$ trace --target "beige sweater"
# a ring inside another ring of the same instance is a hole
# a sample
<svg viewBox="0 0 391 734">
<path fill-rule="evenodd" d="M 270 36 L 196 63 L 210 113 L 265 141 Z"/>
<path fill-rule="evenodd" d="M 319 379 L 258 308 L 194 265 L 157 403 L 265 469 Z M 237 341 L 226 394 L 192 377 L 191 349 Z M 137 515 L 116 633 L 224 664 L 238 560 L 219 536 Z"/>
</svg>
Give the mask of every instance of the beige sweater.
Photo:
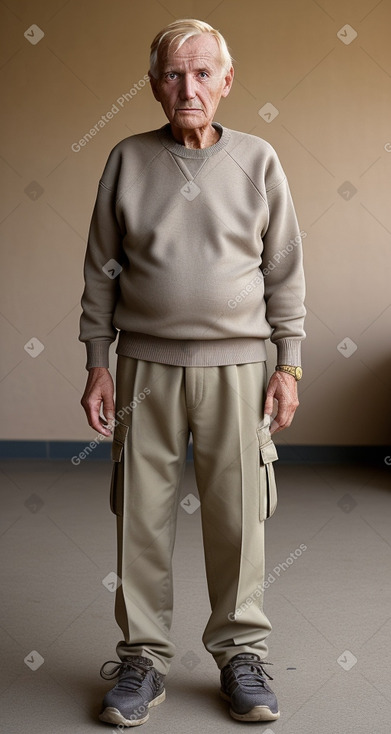
<svg viewBox="0 0 391 734">
<path fill-rule="evenodd" d="M 108 366 L 108 348 L 120 333 L 116 353 L 145 360 L 185 366 L 208 366 L 261 361 L 265 359 L 265 340 L 269 338 L 277 345 L 277 363 L 300 365 L 300 343 L 304 336 L 304 280 L 302 264 L 302 239 L 306 234 L 299 230 L 286 178 L 273 148 L 261 138 L 224 128 L 214 123 L 220 134 L 219 142 L 205 149 L 189 149 L 175 141 L 168 125 L 158 130 L 129 137 L 119 143 L 111 152 L 101 179 L 90 228 L 85 264 L 85 288 L 83 293 L 80 338 L 87 345 L 87 367 Z"/>
</svg>

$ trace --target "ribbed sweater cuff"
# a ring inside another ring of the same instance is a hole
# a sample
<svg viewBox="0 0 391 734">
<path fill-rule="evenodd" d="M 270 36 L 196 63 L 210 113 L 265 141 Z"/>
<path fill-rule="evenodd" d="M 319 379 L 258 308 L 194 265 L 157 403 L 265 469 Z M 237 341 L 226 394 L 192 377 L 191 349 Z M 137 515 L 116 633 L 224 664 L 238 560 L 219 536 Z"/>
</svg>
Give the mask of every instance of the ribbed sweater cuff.
<svg viewBox="0 0 391 734">
<path fill-rule="evenodd" d="M 111 340 L 107 339 L 103 340 L 95 340 L 86 342 L 87 358 L 86 369 L 88 370 L 94 367 L 102 367 L 109 368 L 109 351 Z"/>
<path fill-rule="evenodd" d="M 285 338 L 276 341 L 277 353 L 277 360 L 276 364 L 281 365 L 301 366 L 301 340 Z"/>
</svg>

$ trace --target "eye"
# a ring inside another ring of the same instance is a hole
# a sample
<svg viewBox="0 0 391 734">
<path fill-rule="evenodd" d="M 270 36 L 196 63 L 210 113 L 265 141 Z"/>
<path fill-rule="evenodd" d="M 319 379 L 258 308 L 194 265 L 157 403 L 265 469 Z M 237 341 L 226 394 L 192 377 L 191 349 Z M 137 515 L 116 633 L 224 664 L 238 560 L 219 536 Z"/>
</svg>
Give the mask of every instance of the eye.
<svg viewBox="0 0 391 734">
<path fill-rule="evenodd" d="M 166 78 L 170 80 L 174 80 L 177 79 L 178 75 L 176 72 L 169 72 L 166 74 Z"/>
<path fill-rule="evenodd" d="M 205 71 L 201 71 L 199 74 L 199 75 L 202 79 L 206 79 L 208 77 L 208 73 Z"/>
</svg>

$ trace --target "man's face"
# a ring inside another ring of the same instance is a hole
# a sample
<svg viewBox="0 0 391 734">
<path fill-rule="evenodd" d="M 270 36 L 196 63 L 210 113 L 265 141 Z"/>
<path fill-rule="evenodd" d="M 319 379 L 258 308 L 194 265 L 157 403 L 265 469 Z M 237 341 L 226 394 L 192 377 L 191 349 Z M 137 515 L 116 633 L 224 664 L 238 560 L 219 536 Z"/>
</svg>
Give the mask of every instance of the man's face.
<svg viewBox="0 0 391 734">
<path fill-rule="evenodd" d="M 204 128 L 210 125 L 213 119 L 221 97 L 226 97 L 230 90 L 233 79 L 233 68 L 228 72 L 224 72 L 221 65 L 217 41 L 212 35 L 205 33 L 189 38 L 175 53 L 171 50 L 161 62 L 158 80 L 151 78 L 151 84 L 155 98 L 160 102 L 169 121 L 174 128 L 190 130 Z"/>
</svg>

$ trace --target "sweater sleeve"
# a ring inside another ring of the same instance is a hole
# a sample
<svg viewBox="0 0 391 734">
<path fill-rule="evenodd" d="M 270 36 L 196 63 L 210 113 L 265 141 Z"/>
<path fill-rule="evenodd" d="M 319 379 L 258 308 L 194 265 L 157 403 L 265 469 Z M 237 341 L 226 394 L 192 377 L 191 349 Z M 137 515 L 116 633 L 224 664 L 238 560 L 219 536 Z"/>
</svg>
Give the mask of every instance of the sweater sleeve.
<svg viewBox="0 0 391 734">
<path fill-rule="evenodd" d="M 104 180 L 104 174 L 99 184 L 98 192 L 92 216 L 89 232 L 84 267 L 85 286 L 81 301 L 82 309 L 79 340 L 86 344 L 87 352 L 87 361 L 86 368 L 97 367 L 108 367 L 109 348 L 111 343 L 117 338 L 117 331 L 113 324 L 113 317 L 118 296 L 120 272 L 122 268 L 123 256 L 122 240 L 123 236 L 115 211 L 115 196 L 116 186 L 109 187 Z M 108 172 L 108 165 L 104 171 Z"/>
<path fill-rule="evenodd" d="M 266 309 L 266 318 L 272 330 L 271 341 L 277 346 L 277 364 L 286 364 L 299 366 L 301 362 L 301 341 L 305 338 L 304 319 L 306 312 L 304 305 L 305 285 L 303 267 L 302 238 L 304 233 L 300 232 L 288 184 L 285 176 L 282 171 L 283 178 L 269 188 L 267 195 L 269 214 L 269 220 L 266 232 L 263 236 L 264 247 L 261 267 L 264 277 Z"/>
</svg>

